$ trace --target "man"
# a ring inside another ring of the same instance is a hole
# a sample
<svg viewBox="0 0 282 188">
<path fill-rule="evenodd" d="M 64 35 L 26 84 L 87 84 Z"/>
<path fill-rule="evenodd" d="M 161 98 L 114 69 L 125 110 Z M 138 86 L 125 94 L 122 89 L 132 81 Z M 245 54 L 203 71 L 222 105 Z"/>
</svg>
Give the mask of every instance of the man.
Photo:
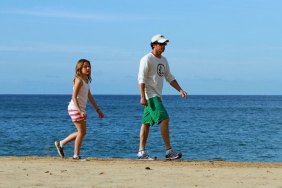
<svg viewBox="0 0 282 188">
<path fill-rule="evenodd" d="M 172 149 L 170 144 L 169 129 L 169 117 L 167 112 L 162 102 L 162 93 L 163 83 L 164 77 L 168 83 L 169 82 L 171 86 L 177 90 L 183 98 L 187 98 L 187 93 L 181 88 L 175 78 L 170 72 L 169 66 L 166 58 L 161 54 L 165 51 L 165 47 L 169 41 L 162 35 L 158 34 L 153 36 L 151 40 L 151 45 L 152 51 L 141 59 L 139 68 L 138 79 L 141 97 L 140 102 L 144 107 L 144 112 L 142 120 L 142 125 L 140 131 L 140 140 L 139 151 L 137 155 L 137 159 L 151 159 L 148 153 L 145 149 L 150 127 L 155 124 L 159 124 L 162 137 L 165 145 L 166 151 L 165 157 L 170 160 L 182 158 L 182 153 L 179 153 Z"/>
</svg>

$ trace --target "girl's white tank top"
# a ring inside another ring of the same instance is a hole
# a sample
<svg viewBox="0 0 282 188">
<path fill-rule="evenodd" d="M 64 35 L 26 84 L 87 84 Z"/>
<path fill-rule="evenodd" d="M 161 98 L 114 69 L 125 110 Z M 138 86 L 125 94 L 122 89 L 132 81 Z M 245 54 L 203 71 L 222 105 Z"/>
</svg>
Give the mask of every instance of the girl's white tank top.
<svg viewBox="0 0 282 188">
<path fill-rule="evenodd" d="M 81 110 L 84 111 L 85 111 L 86 106 L 88 98 L 89 88 L 89 84 L 87 83 L 82 79 L 83 84 L 82 87 L 81 87 L 77 97 L 78 103 L 80 107 Z M 68 110 L 78 110 L 75 105 L 73 101 L 74 100 L 71 100 L 68 106 Z"/>
</svg>

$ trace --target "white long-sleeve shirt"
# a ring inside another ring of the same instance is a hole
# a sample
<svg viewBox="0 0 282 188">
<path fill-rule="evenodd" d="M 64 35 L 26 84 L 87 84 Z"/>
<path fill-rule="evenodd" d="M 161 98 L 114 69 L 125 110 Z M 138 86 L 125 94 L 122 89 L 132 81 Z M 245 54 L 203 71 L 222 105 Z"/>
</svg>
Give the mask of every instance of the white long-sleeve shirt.
<svg viewBox="0 0 282 188">
<path fill-rule="evenodd" d="M 167 60 L 164 56 L 160 56 L 162 57 L 160 58 L 155 57 L 152 53 L 150 53 L 146 55 L 141 59 L 139 68 L 138 79 L 139 84 L 144 83 L 145 85 L 145 93 L 146 99 L 148 99 L 156 96 L 161 97 L 162 95 L 163 83 L 164 77 L 169 84 L 171 81 L 175 80 L 175 77 L 171 74 Z"/>
</svg>

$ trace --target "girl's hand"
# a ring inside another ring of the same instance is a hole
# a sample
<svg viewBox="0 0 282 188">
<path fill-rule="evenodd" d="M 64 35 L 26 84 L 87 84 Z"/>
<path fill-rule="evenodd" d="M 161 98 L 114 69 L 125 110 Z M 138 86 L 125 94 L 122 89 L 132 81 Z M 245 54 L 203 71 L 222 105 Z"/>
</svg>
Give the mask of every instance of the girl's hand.
<svg viewBox="0 0 282 188">
<path fill-rule="evenodd" d="M 86 119 L 87 115 L 86 113 L 82 111 L 81 113 L 80 111 L 80 116 L 84 118 L 84 121 Z"/>
<path fill-rule="evenodd" d="M 95 110 L 97 111 L 99 118 L 103 118 L 104 116 L 103 112 L 99 109 Z"/>
</svg>

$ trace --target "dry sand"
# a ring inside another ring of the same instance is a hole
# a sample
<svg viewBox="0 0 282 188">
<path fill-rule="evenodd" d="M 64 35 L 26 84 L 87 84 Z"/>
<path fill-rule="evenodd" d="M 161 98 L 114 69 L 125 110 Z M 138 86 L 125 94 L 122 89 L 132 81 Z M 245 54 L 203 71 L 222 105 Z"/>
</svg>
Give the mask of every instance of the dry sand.
<svg viewBox="0 0 282 188">
<path fill-rule="evenodd" d="M 128 159 L 103 159 L 89 158 L 84 161 L 74 161 L 71 159 L 62 159 L 55 157 L 2 157 L 0 159 L 0 188 L 19 187 L 104 187 L 123 188 L 132 187 L 136 188 L 143 187 L 156 187 L 179 188 L 183 187 L 187 188 L 191 187 L 204 188 L 257 188 L 261 187 L 274 188 L 282 188 L 282 163 L 247 163 L 235 162 L 213 161 L 140 161 Z"/>
</svg>

